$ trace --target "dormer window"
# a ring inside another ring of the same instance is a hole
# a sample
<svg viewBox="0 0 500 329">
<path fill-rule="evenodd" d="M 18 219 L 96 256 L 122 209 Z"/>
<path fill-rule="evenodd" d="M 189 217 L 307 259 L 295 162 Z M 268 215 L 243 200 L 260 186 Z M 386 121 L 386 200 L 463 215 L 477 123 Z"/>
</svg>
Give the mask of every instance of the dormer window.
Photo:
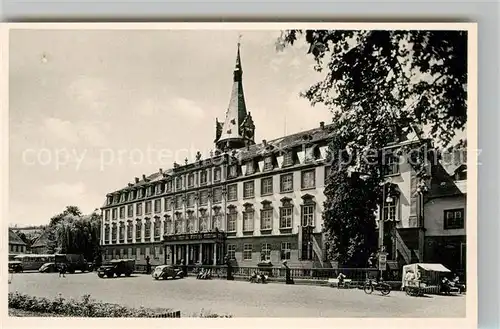
<svg viewBox="0 0 500 329">
<path fill-rule="evenodd" d="M 173 188 L 173 184 L 172 180 L 170 180 L 166 182 L 166 192 L 172 192 Z"/>
<path fill-rule="evenodd" d="M 112 203 L 113 199 L 112 196 L 108 196 L 107 199 L 107 205 L 113 204 Z"/>
<path fill-rule="evenodd" d="M 219 182 L 221 179 L 221 168 L 214 168 L 214 182 Z"/>
<path fill-rule="evenodd" d="M 181 190 L 182 188 L 182 177 L 177 177 L 176 180 L 176 190 Z"/>
<path fill-rule="evenodd" d="M 255 165 L 254 161 L 250 161 L 246 163 L 246 175 L 250 175 L 255 173 Z"/>
<path fill-rule="evenodd" d="M 125 202 L 126 200 L 126 194 L 125 193 L 121 193 L 120 198 L 120 202 Z"/>
<path fill-rule="evenodd" d="M 202 186 L 207 184 L 207 174 L 206 170 L 202 170 L 200 173 L 200 185 L 202 185 Z"/>
<path fill-rule="evenodd" d="M 316 146 L 311 146 L 306 148 L 305 157 L 305 162 L 308 163 L 312 162 L 316 160 Z"/>
<path fill-rule="evenodd" d="M 164 185 L 161 183 L 160 183 L 156 185 L 156 194 L 162 194 L 163 192 Z"/>
<path fill-rule="evenodd" d="M 236 178 L 237 176 L 237 165 L 230 165 L 229 168 L 228 174 L 228 178 Z"/>
<path fill-rule="evenodd" d="M 136 192 L 137 191 L 133 191 L 133 190 L 129 192 L 128 195 L 128 201 L 130 201 L 134 200 Z"/>
<path fill-rule="evenodd" d="M 264 166 L 263 170 L 266 171 L 272 170 L 273 168 L 273 160 L 272 156 L 267 156 L 269 157 L 264 158 Z"/>
<path fill-rule="evenodd" d="M 294 165 L 294 152 L 291 150 L 287 151 L 286 151 L 283 158 L 283 165 L 281 166 L 285 167 Z"/>
<path fill-rule="evenodd" d="M 119 201 L 119 195 L 114 195 L 113 199 L 113 203 L 118 203 Z"/>
<path fill-rule="evenodd" d="M 188 187 L 190 188 L 194 187 L 195 177 L 194 178 L 194 173 L 190 173 L 189 175 L 188 173 Z"/>
</svg>

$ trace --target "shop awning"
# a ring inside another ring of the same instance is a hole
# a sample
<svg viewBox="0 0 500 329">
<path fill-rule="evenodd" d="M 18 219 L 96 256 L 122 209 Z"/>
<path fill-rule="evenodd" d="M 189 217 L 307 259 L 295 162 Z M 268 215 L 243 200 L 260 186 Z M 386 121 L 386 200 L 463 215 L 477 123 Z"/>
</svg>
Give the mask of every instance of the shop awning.
<svg viewBox="0 0 500 329">
<path fill-rule="evenodd" d="M 435 263 L 418 263 L 417 265 L 423 269 L 427 271 L 444 272 L 451 272 L 451 271 L 441 264 Z"/>
</svg>

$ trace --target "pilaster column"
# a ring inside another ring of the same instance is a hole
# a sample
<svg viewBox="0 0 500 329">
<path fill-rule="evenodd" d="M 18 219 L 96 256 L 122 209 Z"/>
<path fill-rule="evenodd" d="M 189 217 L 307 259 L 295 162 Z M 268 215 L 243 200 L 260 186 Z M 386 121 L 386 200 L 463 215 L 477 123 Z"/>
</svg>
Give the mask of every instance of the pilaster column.
<svg viewBox="0 0 500 329">
<path fill-rule="evenodd" d="M 203 261 L 202 256 L 203 258 L 202 249 L 203 245 L 204 244 L 200 243 L 199 248 L 199 262 L 202 262 Z"/>
<path fill-rule="evenodd" d="M 217 265 L 217 244 L 214 243 L 213 248 L 213 265 Z"/>
</svg>

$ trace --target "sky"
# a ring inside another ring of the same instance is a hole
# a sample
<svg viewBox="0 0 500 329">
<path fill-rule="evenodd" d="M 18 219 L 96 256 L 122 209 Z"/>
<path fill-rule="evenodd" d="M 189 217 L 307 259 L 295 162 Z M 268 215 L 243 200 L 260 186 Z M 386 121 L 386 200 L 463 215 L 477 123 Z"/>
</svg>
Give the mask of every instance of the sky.
<svg viewBox="0 0 500 329">
<path fill-rule="evenodd" d="M 9 224 L 20 226 L 47 224 L 52 216 L 63 211 L 67 205 L 76 205 L 86 214 L 104 204 L 106 194 L 125 186 L 136 177 L 172 167 L 174 160 L 181 164 L 186 157 L 192 161 L 198 149 L 206 156 L 213 147 L 216 117 L 222 122 L 229 102 L 238 38 L 241 32 L 241 55 L 243 71 L 243 85 L 247 108 L 251 113 L 256 126 L 256 142 L 277 138 L 287 134 L 318 127 L 320 121 L 331 122 L 331 113 L 319 104 L 313 107 L 298 94 L 321 78 L 313 69 L 313 58 L 307 54 L 307 47 L 304 43 L 277 53 L 275 43 L 280 31 L 227 31 L 67 30 L 10 30 L 9 77 Z"/>
</svg>

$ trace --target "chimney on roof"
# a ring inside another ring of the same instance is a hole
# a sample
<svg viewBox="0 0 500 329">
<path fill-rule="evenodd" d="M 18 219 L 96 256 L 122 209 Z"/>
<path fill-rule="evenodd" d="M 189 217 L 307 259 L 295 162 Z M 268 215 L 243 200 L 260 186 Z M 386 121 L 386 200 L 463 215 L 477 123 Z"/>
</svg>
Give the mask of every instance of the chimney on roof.
<svg viewBox="0 0 500 329">
<path fill-rule="evenodd" d="M 159 173 L 162 174 L 163 174 L 163 172 L 162 168 L 159 168 Z"/>
<path fill-rule="evenodd" d="M 265 139 L 263 141 L 262 139 L 262 143 L 264 147 L 267 146 L 267 142 Z"/>
<path fill-rule="evenodd" d="M 128 186 L 131 187 L 134 185 L 132 183 L 128 183 Z"/>
<path fill-rule="evenodd" d="M 320 128 L 323 129 L 324 129 L 325 125 L 324 121 L 321 121 L 320 124 Z"/>
<path fill-rule="evenodd" d="M 135 177 L 135 183 L 139 183 L 139 178 L 137 177 Z"/>
<path fill-rule="evenodd" d="M 146 175 L 144 174 L 143 173 L 142 178 L 145 182 L 146 180 Z"/>
</svg>

